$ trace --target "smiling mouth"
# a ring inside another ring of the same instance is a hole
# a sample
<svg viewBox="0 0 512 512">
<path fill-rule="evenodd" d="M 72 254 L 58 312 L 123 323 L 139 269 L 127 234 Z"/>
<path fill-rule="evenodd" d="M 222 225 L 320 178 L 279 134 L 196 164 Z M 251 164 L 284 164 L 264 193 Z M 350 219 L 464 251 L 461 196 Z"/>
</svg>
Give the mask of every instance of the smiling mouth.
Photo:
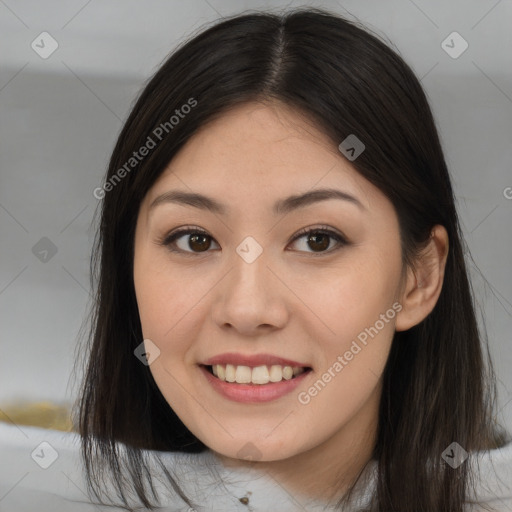
<svg viewBox="0 0 512 512">
<path fill-rule="evenodd" d="M 277 383 L 282 381 L 291 380 L 304 373 L 311 371 L 312 369 L 308 367 L 297 367 L 278 365 L 264 365 L 253 367 L 240 365 L 224 364 L 216 364 L 214 365 L 202 365 L 208 372 L 223 382 L 238 384 L 248 384 L 263 385 L 271 383 Z"/>
</svg>

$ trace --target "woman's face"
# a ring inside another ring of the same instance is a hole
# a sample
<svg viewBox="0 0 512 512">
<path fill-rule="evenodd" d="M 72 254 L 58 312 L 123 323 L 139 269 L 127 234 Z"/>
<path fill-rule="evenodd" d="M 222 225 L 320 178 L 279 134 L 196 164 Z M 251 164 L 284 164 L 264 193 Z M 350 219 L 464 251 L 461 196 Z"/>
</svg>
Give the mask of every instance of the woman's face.
<svg viewBox="0 0 512 512">
<path fill-rule="evenodd" d="M 277 461 L 313 450 L 352 442 L 375 429 L 382 374 L 391 345 L 400 296 L 401 256 L 398 220 L 390 201 L 374 186 L 361 176 L 330 141 L 295 112 L 279 104 L 252 103 L 237 107 L 206 126 L 190 139 L 147 194 L 139 212 L 135 237 L 134 283 L 146 349 L 152 354 L 150 370 L 165 399 L 193 434 L 215 451 L 229 458 Z M 318 192 L 324 188 L 339 192 L 339 197 Z M 184 194 L 199 194 L 210 199 L 185 198 Z M 171 241 L 169 236 L 177 230 L 188 230 Z M 209 372 L 215 362 L 216 375 Z"/>
</svg>

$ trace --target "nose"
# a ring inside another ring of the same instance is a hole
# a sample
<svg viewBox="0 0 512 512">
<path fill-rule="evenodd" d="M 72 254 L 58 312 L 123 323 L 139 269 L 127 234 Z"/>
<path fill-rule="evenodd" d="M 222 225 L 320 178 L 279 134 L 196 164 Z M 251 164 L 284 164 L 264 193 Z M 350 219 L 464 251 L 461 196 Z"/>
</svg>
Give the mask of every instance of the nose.
<svg viewBox="0 0 512 512">
<path fill-rule="evenodd" d="M 212 313 L 213 320 L 222 329 L 232 329 L 245 336 L 257 336 L 278 329 L 282 329 L 288 320 L 289 314 L 286 297 L 287 288 L 276 276 L 276 272 L 273 268 L 264 251 L 257 259 L 249 263 L 236 253 L 230 259 L 231 269 L 217 287 L 213 302 Z"/>
</svg>

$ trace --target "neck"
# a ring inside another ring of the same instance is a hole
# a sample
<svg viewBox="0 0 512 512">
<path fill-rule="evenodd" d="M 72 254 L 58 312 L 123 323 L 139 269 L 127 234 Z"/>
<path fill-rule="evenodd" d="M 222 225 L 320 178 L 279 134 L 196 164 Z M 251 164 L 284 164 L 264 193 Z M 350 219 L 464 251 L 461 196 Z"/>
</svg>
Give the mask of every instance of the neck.
<svg viewBox="0 0 512 512">
<path fill-rule="evenodd" d="M 366 464 L 370 461 L 376 440 L 379 396 L 375 394 L 364 405 L 351 420 L 322 443 L 313 448 L 283 460 L 271 461 L 249 461 L 230 458 L 216 453 L 226 467 L 250 467 L 267 474 L 296 499 L 301 496 L 305 499 L 315 499 L 325 502 L 341 498 L 352 485 Z"/>
</svg>

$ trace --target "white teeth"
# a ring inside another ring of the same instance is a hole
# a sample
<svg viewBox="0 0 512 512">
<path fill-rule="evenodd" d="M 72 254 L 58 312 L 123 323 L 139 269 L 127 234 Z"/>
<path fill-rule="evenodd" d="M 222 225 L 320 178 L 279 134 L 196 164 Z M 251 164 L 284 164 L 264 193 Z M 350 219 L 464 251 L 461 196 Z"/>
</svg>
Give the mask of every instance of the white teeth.
<svg viewBox="0 0 512 512">
<path fill-rule="evenodd" d="M 292 367 L 288 366 L 284 366 L 282 374 L 284 379 L 289 380 L 293 377 L 293 371 Z"/>
<path fill-rule="evenodd" d="M 220 365 L 213 365 L 217 367 L 217 372 L 216 377 L 217 375 L 219 379 L 224 380 L 226 379 L 226 371 L 224 366 Z"/>
<path fill-rule="evenodd" d="M 249 383 L 263 385 L 272 382 L 279 382 L 283 380 L 289 380 L 305 371 L 304 367 L 293 367 L 289 366 L 273 365 L 269 368 L 264 365 L 252 368 L 244 365 L 237 366 L 229 364 L 225 365 L 216 364 L 212 366 L 212 373 L 221 380 L 232 383 L 249 384 Z"/>
<path fill-rule="evenodd" d="M 225 379 L 228 382 L 235 382 L 236 378 L 235 379 L 236 371 L 235 366 L 228 364 L 227 366 L 226 364 Z"/>
<path fill-rule="evenodd" d="M 270 381 L 273 382 L 277 382 L 281 381 L 283 376 L 282 371 L 282 367 L 279 365 L 272 365 L 270 369 Z"/>
<path fill-rule="evenodd" d="M 269 381 L 269 374 L 268 370 L 266 366 L 261 366 L 253 368 L 252 373 L 252 382 L 255 384 L 267 384 Z"/>
<path fill-rule="evenodd" d="M 251 381 L 251 371 L 250 367 L 246 366 L 237 366 L 236 369 L 235 379 L 237 383 L 242 384 L 250 383 Z"/>
</svg>

